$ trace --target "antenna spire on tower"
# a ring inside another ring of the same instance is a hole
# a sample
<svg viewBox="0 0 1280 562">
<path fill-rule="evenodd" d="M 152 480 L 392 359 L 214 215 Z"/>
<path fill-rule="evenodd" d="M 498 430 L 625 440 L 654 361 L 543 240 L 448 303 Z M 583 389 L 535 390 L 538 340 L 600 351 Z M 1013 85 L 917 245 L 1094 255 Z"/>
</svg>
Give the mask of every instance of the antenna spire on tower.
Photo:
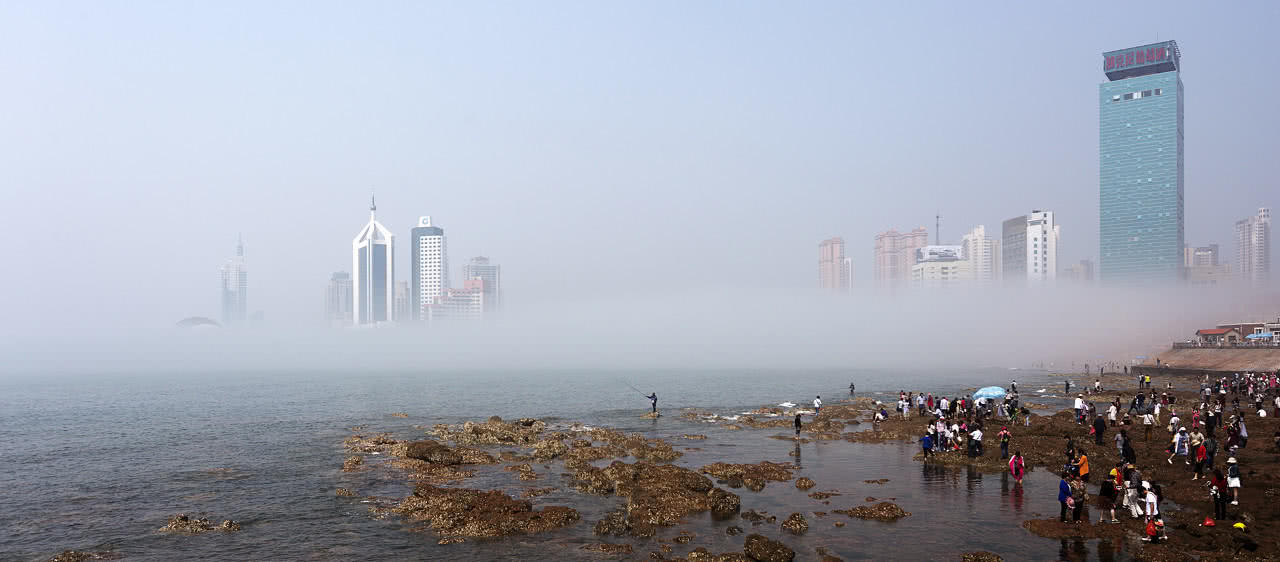
<svg viewBox="0 0 1280 562">
<path fill-rule="evenodd" d="M 238 232 L 237 239 L 237 257 L 244 257 L 244 247 L 243 243 L 242 234 Z"/>
<path fill-rule="evenodd" d="M 940 213 L 935 214 L 935 245 L 940 245 Z"/>
</svg>

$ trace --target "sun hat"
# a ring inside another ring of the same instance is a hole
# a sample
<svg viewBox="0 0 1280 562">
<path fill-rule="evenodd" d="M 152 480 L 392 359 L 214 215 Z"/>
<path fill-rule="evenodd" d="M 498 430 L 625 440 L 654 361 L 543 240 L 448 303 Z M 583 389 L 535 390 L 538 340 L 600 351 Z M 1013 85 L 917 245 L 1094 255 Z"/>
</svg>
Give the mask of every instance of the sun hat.
<svg viewBox="0 0 1280 562">
<path fill-rule="evenodd" d="M 1230 457 L 1227 461 L 1228 464 L 1235 464 L 1237 463 L 1237 459 L 1234 457 Z"/>
</svg>

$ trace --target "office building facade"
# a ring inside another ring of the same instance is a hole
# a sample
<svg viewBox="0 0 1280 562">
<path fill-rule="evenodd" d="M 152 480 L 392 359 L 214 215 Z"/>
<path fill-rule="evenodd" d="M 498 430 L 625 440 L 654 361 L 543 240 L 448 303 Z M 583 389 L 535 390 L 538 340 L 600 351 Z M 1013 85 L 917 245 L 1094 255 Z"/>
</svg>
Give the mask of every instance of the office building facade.
<svg viewBox="0 0 1280 562">
<path fill-rule="evenodd" d="M 1014 285 L 1025 283 L 1027 276 L 1027 214 L 1002 221 L 1001 252 L 1001 278 L 1004 283 Z"/>
<path fill-rule="evenodd" d="M 993 284 L 1000 278 L 1001 266 L 1001 240 L 987 237 L 984 225 L 978 225 L 963 237 L 961 243 L 961 259 L 967 262 L 969 275 L 977 286 L 985 286 Z"/>
<path fill-rule="evenodd" d="M 393 317 L 394 295 L 394 238 L 391 232 L 376 220 L 376 202 L 371 201 L 369 222 L 362 228 L 352 243 L 354 281 L 353 286 L 353 323 L 357 325 L 368 325 L 391 321 Z"/>
<path fill-rule="evenodd" d="M 410 292 L 412 312 L 414 319 L 426 319 L 429 307 L 435 304 L 445 295 L 449 285 L 447 250 L 447 240 L 443 229 L 433 225 L 430 216 L 419 217 L 418 226 L 411 230 L 411 269 Z"/>
<path fill-rule="evenodd" d="M 1100 226 L 1099 279 L 1104 282 L 1176 282 L 1184 278 L 1184 173 L 1183 85 L 1180 76 L 1180 53 L 1175 41 L 1167 41 L 1104 53 L 1103 64 L 1107 81 L 1099 85 Z"/>
</svg>

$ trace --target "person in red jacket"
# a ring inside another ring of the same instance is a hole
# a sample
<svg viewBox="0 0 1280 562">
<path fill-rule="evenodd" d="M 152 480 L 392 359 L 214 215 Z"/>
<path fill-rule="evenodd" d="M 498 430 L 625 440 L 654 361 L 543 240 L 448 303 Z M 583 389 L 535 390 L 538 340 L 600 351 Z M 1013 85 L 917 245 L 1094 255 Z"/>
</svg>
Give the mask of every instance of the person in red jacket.
<svg viewBox="0 0 1280 562">
<path fill-rule="evenodd" d="M 1196 447 L 1195 456 L 1195 473 L 1193 477 L 1193 481 L 1202 478 L 1204 475 L 1204 468 L 1207 457 L 1207 450 L 1203 442 Z"/>
<path fill-rule="evenodd" d="M 1210 483 L 1210 492 L 1214 503 L 1215 519 L 1221 520 L 1226 519 L 1226 507 L 1228 499 L 1227 486 L 1227 482 L 1220 469 L 1215 468 Z"/>
</svg>

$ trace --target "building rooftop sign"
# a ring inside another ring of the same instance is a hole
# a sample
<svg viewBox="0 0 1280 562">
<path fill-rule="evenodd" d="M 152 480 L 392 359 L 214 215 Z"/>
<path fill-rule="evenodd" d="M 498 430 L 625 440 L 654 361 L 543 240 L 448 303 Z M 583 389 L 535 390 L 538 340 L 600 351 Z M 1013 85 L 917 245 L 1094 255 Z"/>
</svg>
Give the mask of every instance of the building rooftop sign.
<svg viewBox="0 0 1280 562">
<path fill-rule="evenodd" d="M 1103 53 L 1103 61 L 1104 71 L 1108 79 L 1113 81 L 1140 76 L 1178 70 L 1180 66 L 1180 54 L 1176 41 L 1165 41 L 1147 45 Z"/>
</svg>

